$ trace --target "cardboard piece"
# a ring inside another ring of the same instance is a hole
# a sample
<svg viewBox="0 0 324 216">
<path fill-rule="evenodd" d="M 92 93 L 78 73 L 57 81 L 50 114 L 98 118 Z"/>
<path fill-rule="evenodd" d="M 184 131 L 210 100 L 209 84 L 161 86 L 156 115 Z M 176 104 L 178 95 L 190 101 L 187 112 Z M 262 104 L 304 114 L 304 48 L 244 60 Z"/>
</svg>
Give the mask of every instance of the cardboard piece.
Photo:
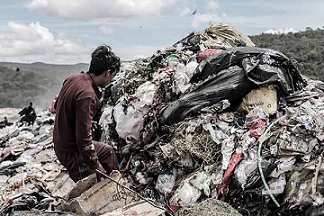
<svg viewBox="0 0 324 216">
<path fill-rule="evenodd" d="M 263 87 L 253 90 L 247 95 L 245 97 L 239 107 L 239 111 L 244 111 L 248 113 L 252 110 L 257 106 L 261 106 L 265 112 L 266 112 L 270 115 L 272 115 L 276 113 L 277 109 L 277 88 L 278 88 L 275 84 L 271 84 L 271 85 Z"/>
<path fill-rule="evenodd" d="M 161 209 L 153 206 L 147 202 L 143 200 L 135 203 L 132 203 L 122 208 L 120 208 L 112 212 L 106 213 L 100 216 L 129 216 L 133 215 L 140 216 L 159 216 L 164 214 L 166 212 Z"/>
<path fill-rule="evenodd" d="M 93 215 L 91 214 L 100 215 L 106 213 L 125 206 L 126 205 L 131 203 L 134 199 L 135 195 L 119 186 L 114 182 L 109 179 L 106 179 L 96 184 L 76 198 L 71 201 L 71 207 L 73 211 L 78 215 Z M 121 184 L 125 184 L 126 181 L 122 178 L 122 175 L 118 172 L 113 172 L 110 177 Z"/>
</svg>

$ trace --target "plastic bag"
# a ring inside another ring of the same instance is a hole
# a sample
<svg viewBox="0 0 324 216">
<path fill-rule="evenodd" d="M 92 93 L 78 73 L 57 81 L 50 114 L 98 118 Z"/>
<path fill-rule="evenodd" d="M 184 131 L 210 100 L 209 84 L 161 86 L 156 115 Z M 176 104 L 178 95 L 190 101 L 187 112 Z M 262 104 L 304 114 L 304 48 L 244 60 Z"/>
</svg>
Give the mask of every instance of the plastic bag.
<svg viewBox="0 0 324 216">
<path fill-rule="evenodd" d="M 196 203 L 199 198 L 201 195 L 201 191 L 196 188 L 189 183 L 188 181 L 184 181 L 182 185 L 177 189 L 174 195 L 171 199 L 170 202 L 175 204 L 177 203 L 181 206 L 187 206 L 191 204 Z"/>
<path fill-rule="evenodd" d="M 214 173 L 211 175 L 209 175 L 205 172 L 199 172 L 196 176 L 196 178 L 193 184 L 197 189 L 202 190 L 203 190 L 204 194 L 209 197 L 210 195 L 210 185 L 212 181 L 212 180 L 216 179 L 216 174 Z"/>
<path fill-rule="evenodd" d="M 107 131 L 108 131 L 109 127 L 109 125 L 113 123 L 113 106 L 109 106 L 105 108 L 100 118 L 99 123 L 104 130 Z"/>
<path fill-rule="evenodd" d="M 171 192 L 175 184 L 175 176 L 172 174 L 160 174 L 156 182 L 156 189 L 160 191 L 163 194 L 167 194 Z"/>
<path fill-rule="evenodd" d="M 283 174 L 277 179 L 275 179 L 269 182 L 268 181 L 269 188 L 272 194 L 274 195 L 278 195 L 284 193 L 285 188 L 286 184 L 286 178 L 285 174 Z M 263 189 L 262 191 L 262 195 L 268 195 L 268 193 L 266 189 Z"/>
<path fill-rule="evenodd" d="M 114 108 L 114 113 L 113 115 L 116 122 L 116 130 L 119 136 L 127 141 L 133 138 L 138 140 L 141 131 L 143 127 L 144 117 L 148 110 L 148 106 L 153 103 L 153 98 L 156 88 L 154 83 L 149 82 L 145 82 L 138 88 L 135 94 L 136 99 L 131 101 L 128 105 L 123 104 L 123 101 L 120 101 Z"/>
<path fill-rule="evenodd" d="M 137 112 L 132 106 L 128 106 L 126 115 L 124 112 L 124 106 L 120 103 L 114 107 L 114 118 L 116 122 L 116 128 L 115 128 L 119 136 L 120 137 L 126 140 L 126 141 L 132 138 L 136 139 L 137 140 L 139 139 L 140 131 L 142 130 L 143 126 L 144 119 L 143 118 L 144 114 L 140 112 Z"/>
<path fill-rule="evenodd" d="M 159 123 L 169 125 L 182 120 L 190 113 L 196 113 L 202 109 L 209 106 L 226 99 L 230 102 L 231 106 L 232 107 L 236 106 L 246 94 L 250 92 L 256 85 L 246 78 L 244 74 L 243 69 L 237 66 L 235 66 L 228 69 L 221 71 L 220 73 L 206 81 L 200 84 L 197 89 L 189 93 L 185 94 L 177 100 L 167 105 L 164 109 L 160 111 L 159 118 Z"/>
<path fill-rule="evenodd" d="M 176 71 L 174 75 L 176 92 L 179 92 L 184 93 L 190 86 L 190 80 L 193 75 L 198 64 L 197 62 L 191 62 L 186 65 L 187 66 L 181 67 L 180 68 L 178 64 L 178 68 Z"/>
<path fill-rule="evenodd" d="M 251 174 L 253 172 L 258 169 L 257 162 L 257 149 L 255 148 L 251 148 L 253 149 L 249 149 L 248 153 L 248 157 L 243 160 L 236 168 L 234 172 L 235 176 L 235 178 L 244 190 L 248 178 Z"/>
<path fill-rule="evenodd" d="M 229 167 L 228 166 L 230 163 L 231 158 L 234 151 L 235 144 L 234 139 L 235 139 L 235 135 L 232 135 L 223 141 L 221 150 L 222 156 L 223 154 L 222 161 L 222 169 L 225 170 Z"/>
<path fill-rule="evenodd" d="M 266 128 L 267 124 L 267 120 L 261 119 L 259 119 L 259 120 L 252 123 L 251 128 L 251 136 L 258 138 L 260 138 L 260 137 L 264 132 Z"/>
<path fill-rule="evenodd" d="M 204 60 L 211 56 L 212 56 L 219 53 L 223 51 L 222 49 L 208 49 L 206 50 L 205 50 L 201 52 L 200 51 L 197 55 L 197 62 L 199 63 Z"/>
</svg>

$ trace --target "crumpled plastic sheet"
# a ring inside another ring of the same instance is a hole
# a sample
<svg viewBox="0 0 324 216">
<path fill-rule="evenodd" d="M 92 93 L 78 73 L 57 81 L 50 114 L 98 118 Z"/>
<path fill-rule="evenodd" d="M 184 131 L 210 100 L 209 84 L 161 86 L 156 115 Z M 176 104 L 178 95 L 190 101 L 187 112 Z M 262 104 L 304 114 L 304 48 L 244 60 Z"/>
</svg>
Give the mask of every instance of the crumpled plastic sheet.
<svg viewBox="0 0 324 216">
<path fill-rule="evenodd" d="M 274 169 L 270 175 L 271 177 L 278 178 L 281 174 L 285 173 L 294 169 L 294 165 L 296 161 L 296 158 L 293 156 L 285 156 L 280 158 L 275 162 L 277 165 L 276 169 Z"/>
<path fill-rule="evenodd" d="M 200 52 L 198 52 L 197 57 L 197 62 L 199 63 L 204 60 L 211 56 L 212 56 L 219 53 L 223 51 L 222 49 L 208 49 Z"/>
<path fill-rule="evenodd" d="M 215 76 L 198 85 L 196 89 L 189 93 L 185 94 L 175 101 L 169 104 L 163 109 L 159 112 L 159 123 L 169 125 L 182 120 L 191 113 L 196 113 L 205 107 L 210 106 L 220 101 L 227 99 L 230 103 L 232 107 L 236 105 L 240 99 L 246 95 L 252 89 L 256 87 L 256 85 L 247 79 L 244 74 L 243 69 L 237 66 L 235 66 L 222 71 Z"/>
<path fill-rule="evenodd" d="M 202 62 L 197 69 L 196 73 L 191 80 L 195 82 L 205 79 L 212 74 L 217 74 L 222 70 L 234 65 L 238 65 L 243 60 L 244 60 L 242 64 L 247 75 L 253 82 L 259 85 L 266 84 L 266 81 L 281 81 L 282 85 L 281 86 L 285 92 L 293 92 L 306 85 L 295 64 L 291 62 L 285 55 L 278 51 L 267 49 L 252 47 L 236 47 L 228 49 Z M 280 68 L 270 66 L 277 62 L 288 62 L 283 66 L 287 67 L 285 72 L 278 70 Z M 290 68 L 290 72 L 286 70 Z"/>
<path fill-rule="evenodd" d="M 226 139 L 226 134 L 220 129 L 214 129 L 213 125 L 211 123 L 207 123 L 206 128 L 209 132 L 214 142 L 218 144 L 221 144 L 224 139 Z"/>
<path fill-rule="evenodd" d="M 109 126 L 111 123 L 112 125 L 114 120 L 113 117 L 113 106 L 106 106 L 104 110 L 99 121 L 99 123 L 103 129 L 104 131 L 108 131 L 109 130 Z"/>
<path fill-rule="evenodd" d="M 237 145 L 236 152 L 240 152 L 244 154 L 244 157 L 247 157 L 247 152 L 248 154 L 250 150 L 249 149 L 256 141 L 257 140 L 256 138 L 251 136 L 249 131 L 243 133 L 240 138 Z M 240 130 L 236 130 L 237 135 L 242 133 Z"/>
<path fill-rule="evenodd" d="M 121 138 L 125 139 L 127 142 L 133 138 L 138 141 L 140 135 L 140 131 L 143 129 L 144 115 L 148 112 L 148 107 L 152 102 L 154 94 L 156 89 L 154 83 L 146 82 L 140 86 L 137 90 L 135 95 L 137 99 L 131 101 L 129 105 L 125 105 L 121 100 L 114 108 L 113 116 L 116 122 L 116 130 Z"/>
<path fill-rule="evenodd" d="M 276 195 L 283 194 L 285 190 L 286 182 L 286 178 L 285 174 L 281 174 L 277 179 L 273 179 L 268 182 L 270 190 L 273 195 Z M 267 190 L 263 189 L 262 191 L 262 195 L 268 195 L 268 194 Z"/>
<path fill-rule="evenodd" d="M 282 130 L 280 134 L 278 136 L 277 142 L 278 150 L 278 154 L 281 155 L 305 155 L 311 152 L 315 145 L 318 143 L 316 139 L 312 138 L 310 139 L 305 137 L 298 134 L 293 133 L 286 130 Z M 310 143 L 311 145 L 308 144 Z"/>
<path fill-rule="evenodd" d="M 218 185 L 217 189 L 219 194 L 224 194 L 225 196 L 228 192 L 228 187 L 229 181 L 234 172 L 235 168 L 239 162 L 243 159 L 243 154 L 241 153 L 234 153 L 231 158 L 231 160 L 227 170 L 225 172 L 223 178 L 223 183 L 219 185 Z"/>
<path fill-rule="evenodd" d="M 166 195 L 167 194 L 171 192 L 175 184 L 175 182 L 176 176 L 172 174 L 160 174 L 156 182 L 156 189 L 160 191 L 161 193 Z"/>
<path fill-rule="evenodd" d="M 174 84 L 175 92 L 177 93 L 181 92 L 182 93 L 186 92 L 190 87 L 190 80 L 193 75 L 198 64 L 198 63 L 193 61 L 184 66 L 181 64 L 179 64 L 177 69 L 175 73 L 174 74 L 175 83 Z"/>
<path fill-rule="evenodd" d="M 261 176 L 258 169 L 256 170 L 254 170 L 248 177 L 245 187 L 247 189 L 254 189 L 262 186 Z M 261 159 L 261 165 L 263 172 L 264 175 L 267 181 L 271 178 L 270 175 L 271 172 L 275 169 L 277 165 L 274 163 L 273 159 L 267 160 L 263 159 L 262 161 Z"/>
<path fill-rule="evenodd" d="M 210 186 L 211 182 L 217 179 L 216 173 L 214 173 L 210 175 L 206 172 L 199 172 L 196 176 L 196 178 L 192 184 L 198 189 L 203 191 L 206 196 L 209 197 L 210 197 L 211 192 L 210 190 Z"/>
<path fill-rule="evenodd" d="M 260 137 L 264 132 L 266 128 L 267 124 L 267 120 L 261 119 L 260 120 L 254 121 L 251 126 L 251 136 L 258 138 L 260 138 Z"/>
<path fill-rule="evenodd" d="M 257 106 L 249 112 L 246 116 L 245 121 L 245 125 L 246 127 L 250 127 L 255 121 L 262 120 L 268 120 L 269 116 L 268 113 L 265 112 L 262 107 L 258 106 Z"/>
<path fill-rule="evenodd" d="M 234 151 L 235 144 L 234 139 L 235 139 L 235 135 L 232 135 L 223 141 L 222 146 L 221 152 L 223 156 L 222 159 L 222 169 L 225 170 L 227 169 L 230 163 L 231 158 Z"/>
<path fill-rule="evenodd" d="M 257 170 L 257 149 L 253 148 L 251 148 L 247 153 L 247 157 L 244 158 L 237 166 L 234 172 L 235 178 L 241 186 L 243 190 L 244 189 L 247 182 L 248 178 L 251 174 L 253 171 Z"/>
<path fill-rule="evenodd" d="M 183 207 L 192 204 L 196 203 L 197 201 L 201 195 L 201 191 L 195 187 L 190 184 L 190 179 L 187 179 L 183 181 L 179 187 L 175 192 L 173 196 L 172 196 L 170 200 L 170 204 L 182 206 Z"/>
</svg>

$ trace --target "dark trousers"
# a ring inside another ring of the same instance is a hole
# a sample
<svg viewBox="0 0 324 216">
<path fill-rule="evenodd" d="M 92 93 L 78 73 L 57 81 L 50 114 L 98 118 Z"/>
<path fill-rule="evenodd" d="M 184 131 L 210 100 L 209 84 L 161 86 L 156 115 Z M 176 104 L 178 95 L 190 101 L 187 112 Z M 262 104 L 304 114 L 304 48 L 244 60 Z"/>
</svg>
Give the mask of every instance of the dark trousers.
<svg viewBox="0 0 324 216">
<path fill-rule="evenodd" d="M 92 170 L 87 166 L 78 152 L 72 152 L 62 151 L 55 148 L 55 152 L 60 162 L 67 170 L 71 179 L 75 182 L 86 177 L 95 172 L 95 170 Z M 118 170 L 118 163 L 116 154 L 113 148 L 109 145 L 102 142 L 92 141 L 96 151 L 99 161 L 108 174 L 113 170 Z"/>
</svg>

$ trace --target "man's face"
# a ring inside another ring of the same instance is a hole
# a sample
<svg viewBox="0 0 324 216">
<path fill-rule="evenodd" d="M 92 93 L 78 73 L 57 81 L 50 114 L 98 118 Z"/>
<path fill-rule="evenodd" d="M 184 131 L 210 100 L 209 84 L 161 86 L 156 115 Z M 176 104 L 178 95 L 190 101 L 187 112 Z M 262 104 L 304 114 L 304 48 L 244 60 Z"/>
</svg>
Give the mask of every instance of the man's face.
<svg viewBox="0 0 324 216">
<path fill-rule="evenodd" d="M 103 86 L 99 86 L 105 88 L 112 80 L 117 73 L 117 70 L 116 70 L 113 72 L 107 71 L 106 70 L 105 75 L 103 79 Z"/>
</svg>

